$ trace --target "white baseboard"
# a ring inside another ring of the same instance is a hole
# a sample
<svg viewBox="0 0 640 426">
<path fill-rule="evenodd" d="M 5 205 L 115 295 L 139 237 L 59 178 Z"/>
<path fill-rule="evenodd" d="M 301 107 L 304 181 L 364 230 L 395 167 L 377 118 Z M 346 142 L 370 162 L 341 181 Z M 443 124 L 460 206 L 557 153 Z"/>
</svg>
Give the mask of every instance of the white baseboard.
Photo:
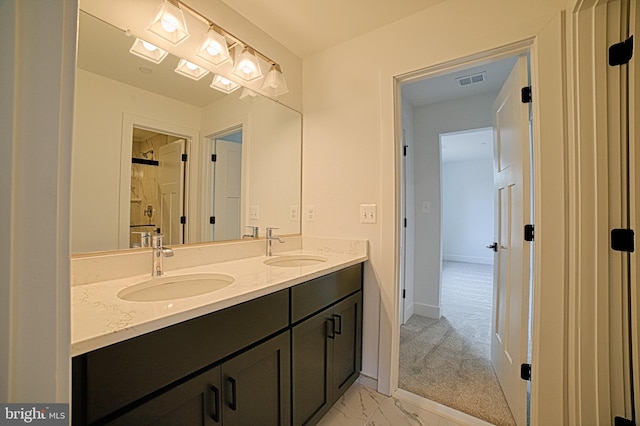
<svg viewBox="0 0 640 426">
<path fill-rule="evenodd" d="M 405 312 L 405 323 L 414 315 L 415 311 L 415 305 L 414 303 L 410 303 Z"/>
<path fill-rule="evenodd" d="M 421 316 L 437 319 L 441 317 L 440 307 L 431 305 L 414 302 L 414 313 Z"/>
<path fill-rule="evenodd" d="M 448 261 L 452 261 L 468 263 L 482 264 L 493 265 L 493 256 L 489 257 L 468 256 L 451 254 L 443 254 L 443 260 Z"/>
<path fill-rule="evenodd" d="M 356 381 L 364 386 L 377 391 L 378 385 L 378 380 L 368 376 L 364 375 L 363 376 L 362 372 Z"/>
</svg>

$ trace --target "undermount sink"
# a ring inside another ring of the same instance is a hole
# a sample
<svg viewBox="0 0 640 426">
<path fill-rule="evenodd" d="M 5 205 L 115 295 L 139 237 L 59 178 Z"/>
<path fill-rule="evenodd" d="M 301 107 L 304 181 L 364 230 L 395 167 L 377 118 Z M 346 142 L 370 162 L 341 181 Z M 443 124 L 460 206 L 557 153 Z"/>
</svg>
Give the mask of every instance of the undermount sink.
<svg viewBox="0 0 640 426">
<path fill-rule="evenodd" d="M 307 255 L 286 255 L 282 256 L 278 256 L 267 259 L 263 263 L 270 266 L 289 267 L 298 267 L 316 265 L 327 261 L 327 258 L 321 256 Z"/>
<path fill-rule="evenodd" d="M 230 276 L 221 274 L 206 274 L 191 274 L 185 275 L 154 278 L 136 284 L 126 288 L 118 292 L 117 296 L 121 299 L 129 301 L 143 302 L 173 300 L 201 295 L 219 290 L 230 285 L 234 282 L 234 278 Z"/>
</svg>

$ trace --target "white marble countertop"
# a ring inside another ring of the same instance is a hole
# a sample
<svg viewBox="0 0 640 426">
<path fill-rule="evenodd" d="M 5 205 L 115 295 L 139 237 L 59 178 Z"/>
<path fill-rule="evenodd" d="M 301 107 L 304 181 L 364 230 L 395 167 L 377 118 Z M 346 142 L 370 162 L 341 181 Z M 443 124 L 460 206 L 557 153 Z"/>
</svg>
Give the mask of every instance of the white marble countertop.
<svg viewBox="0 0 640 426">
<path fill-rule="evenodd" d="M 71 290 L 72 294 L 72 356 L 78 355 L 225 308 L 293 286 L 367 260 L 366 250 L 348 251 L 317 248 L 296 250 L 279 253 L 273 257 L 293 254 L 320 255 L 326 258 L 326 262 L 304 267 L 288 267 L 268 266 L 263 263 L 265 256 L 253 257 L 170 271 L 164 276 L 200 273 L 217 273 L 231 276 L 236 280 L 229 286 L 207 294 L 168 301 L 146 302 L 134 302 L 123 300 L 117 297 L 118 292 L 127 287 L 151 278 L 149 274 L 73 286 Z"/>
</svg>

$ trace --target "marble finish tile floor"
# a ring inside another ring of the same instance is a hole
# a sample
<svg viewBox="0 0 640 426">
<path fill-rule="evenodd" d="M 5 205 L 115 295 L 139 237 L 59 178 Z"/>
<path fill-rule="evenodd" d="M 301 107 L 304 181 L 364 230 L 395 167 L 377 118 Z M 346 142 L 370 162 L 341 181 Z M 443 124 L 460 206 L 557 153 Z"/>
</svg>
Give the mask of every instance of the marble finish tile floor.
<svg viewBox="0 0 640 426">
<path fill-rule="evenodd" d="M 334 405 L 318 424 L 322 426 L 427 426 L 489 426 L 489 423 L 479 420 L 465 414 L 400 390 L 392 397 L 383 395 L 361 384 L 356 382 Z"/>
</svg>

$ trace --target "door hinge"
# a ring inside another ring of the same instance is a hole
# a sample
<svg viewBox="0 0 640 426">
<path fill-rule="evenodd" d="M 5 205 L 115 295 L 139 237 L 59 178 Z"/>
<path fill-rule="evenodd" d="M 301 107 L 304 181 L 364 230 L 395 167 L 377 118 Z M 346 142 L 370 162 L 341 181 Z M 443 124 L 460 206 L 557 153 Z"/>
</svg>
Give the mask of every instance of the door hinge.
<svg viewBox="0 0 640 426">
<path fill-rule="evenodd" d="M 520 375 L 521 379 L 527 381 L 531 381 L 531 364 L 523 363 L 520 368 Z"/>
<path fill-rule="evenodd" d="M 636 426 L 636 423 L 633 421 L 622 417 L 616 416 L 614 419 L 614 426 Z"/>
<path fill-rule="evenodd" d="M 407 156 L 407 151 L 408 145 L 403 145 L 403 156 Z"/>
<path fill-rule="evenodd" d="M 616 66 L 623 65 L 629 63 L 633 55 L 633 36 L 630 36 L 627 40 L 614 44 L 610 46 L 608 51 L 609 55 L 609 66 Z"/>
<path fill-rule="evenodd" d="M 612 229 L 611 232 L 611 248 L 616 251 L 629 252 L 634 252 L 634 231 L 630 229 Z"/>
<path fill-rule="evenodd" d="M 404 218 L 403 225 L 406 229 L 407 226 L 407 218 Z"/>
<path fill-rule="evenodd" d="M 524 227 L 524 240 L 529 242 L 534 241 L 534 225 L 532 224 L 526 224 Z"/>
<path fill-rule="evenodd" d="M 182 162 L 187 162 L 188 155 L 185 153 L 183 153 L 181 157 Z"/>
<path fill-rule="evenodd" d="M 522 103 L 531 103 L 532 101 L 532 87 L 530 86 L 526 86 L 521 89 L 521 99 Z"/>
<path fill-rule="evenodd" d="M 216 162 L 217 160 L 217 154 L 212 154 L 211 156 L 211 160 L 212 162 Z"/>
<path fill-rule="evenodd" d="M 209 223 L 211 224 L 215 224 L 215 216 L 211 216 L 209 219 Z"/>
<path fill-rule="evenodd" d="M 186 216 L 181 216 L 180 219 L 180 223 L 184 225 L 185 223 L 186 225 Z"/>
<path fill-rule="evenodd" d="M 403 289 L 402 298 L 405 299 L 406 297 L 406 289 Z"/>
</svg>

